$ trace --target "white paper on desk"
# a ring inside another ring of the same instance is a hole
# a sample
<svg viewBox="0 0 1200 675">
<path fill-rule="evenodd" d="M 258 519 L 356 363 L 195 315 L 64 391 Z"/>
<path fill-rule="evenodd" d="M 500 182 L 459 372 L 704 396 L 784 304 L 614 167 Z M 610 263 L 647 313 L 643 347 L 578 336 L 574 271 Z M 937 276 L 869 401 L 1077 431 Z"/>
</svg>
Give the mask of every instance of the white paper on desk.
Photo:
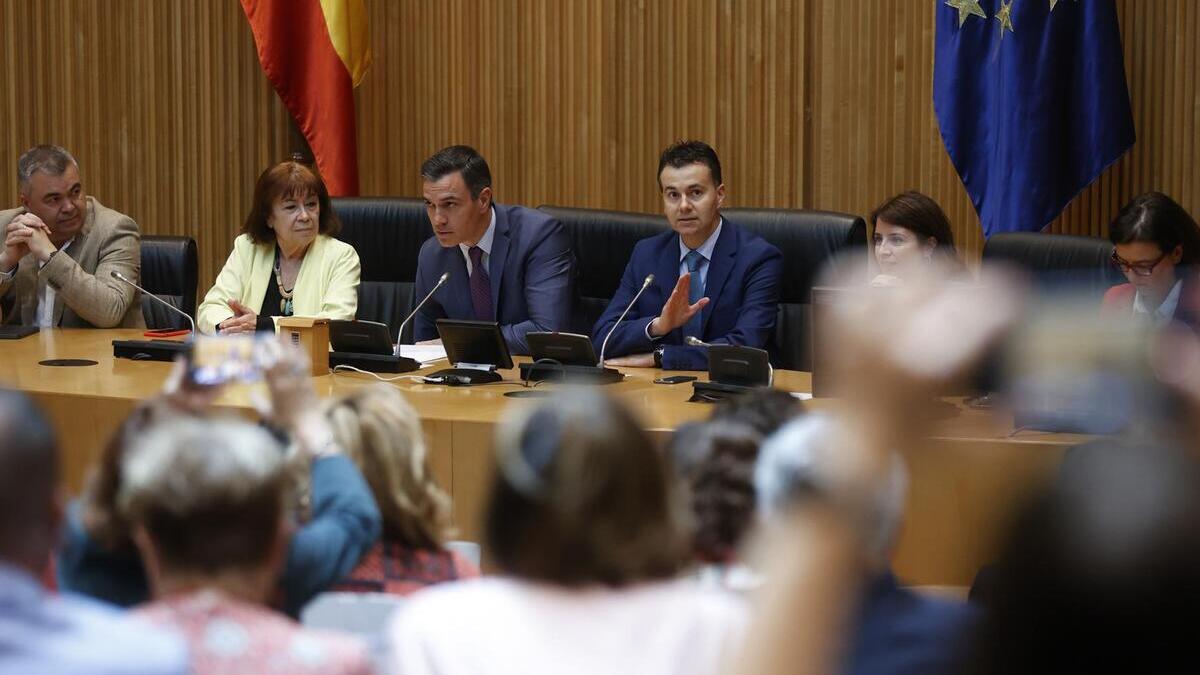
<svg viewBox="0 0 1200 675">
<path fill-rule="evenodd" d="M 439 360 L 443 360 L 447 358 L 446 350 L 443 345 L 400 345 L 400 356 L 411 358 L 423 364 L 428 364 Z"/>
<path fill-rule="evenodd" d="M 804 392 L 789 392 L 792 396 L 800 400 L 811 400 L 814 396 L 810 393 Z"/>
</svg>

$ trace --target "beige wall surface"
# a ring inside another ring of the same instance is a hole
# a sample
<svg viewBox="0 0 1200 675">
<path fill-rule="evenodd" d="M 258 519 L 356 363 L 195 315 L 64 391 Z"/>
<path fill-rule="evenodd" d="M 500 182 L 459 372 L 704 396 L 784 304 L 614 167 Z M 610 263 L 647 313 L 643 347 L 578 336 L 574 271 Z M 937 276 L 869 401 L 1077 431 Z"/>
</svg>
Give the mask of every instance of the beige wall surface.
<svg viewBox="0 0 1200 675">
<path fill-rule="evenodd" d="M 968 255 L 976 256 L 982 244 L 977 219 L 941 143 L 931 105 L 934 0 L 367 0 L 376 62 L 357 92 L 361 178 L 364 195 L 418 196 L 418 165 L 431 152 L 448 143 L 473 143 L 489 158 L 499 200 L 532 205 L 543 203 L 656 212 L 655 166 L 660 148 L 679 137 L 700 137 L 713 143 L 722 155 L 730 205 L 833 209 L 863 214 L 891 193 L 915 187 L 942 202 Z M 87 189 L 105 203 L 133 215 L 147 234 L 190 234 L 200 242 L 202 288 L 212 281 L 248 208 L 253 180 L 261 169 L 290 151 L 287 115 L 259 69 L 249 29 L 236 0 L 0 0 L 0 93 L 0 187 L 0 204 L 15 203 L 15 158 L 28 145 L 51 141 L 68 146 L 81 160 Z M 1192 0 L 1117 1 L 1139 142 L 1051 226 L 1054 231 L 1101 234 L 1122 202 L 1145 189 L 1163 189 L 1200 214 L 1200 171 L 1196 171 L 1200 8 Z"/>
</svg>

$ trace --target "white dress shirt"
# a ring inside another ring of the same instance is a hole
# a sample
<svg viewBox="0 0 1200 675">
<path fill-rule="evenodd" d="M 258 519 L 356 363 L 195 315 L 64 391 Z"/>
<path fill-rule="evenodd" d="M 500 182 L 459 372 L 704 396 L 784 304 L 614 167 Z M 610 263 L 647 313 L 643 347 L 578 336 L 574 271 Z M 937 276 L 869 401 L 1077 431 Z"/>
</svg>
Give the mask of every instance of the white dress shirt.
<svg viewBox="0 0 1200 675">
<path fill-rule="evenodd" d="M 36 316 L 36 325 L 42 328 L 53 328 L 53 321 L 54 307 L 56 295 L 56 290 L 52 287 L 43 279 L 39 279 L 39 290 L 38 294 L 39 300 Z M 58 248 L 58 251 L 63 251 L 74 242 L 74 237 Z M 39 262 L 39 273 L 46 263 Z"/>
<path fill-rule="evenodd" d="M 1173 320 L 1181 296 L 1182 280 L 1178 280 L 1161 304 L 1153 310 L 1149 308 L 1140 291 L 1135 293 L 1133 308 L 1134 314 L 1148 315 L 1155 325 L 1163 325 Z"/>
</svg>

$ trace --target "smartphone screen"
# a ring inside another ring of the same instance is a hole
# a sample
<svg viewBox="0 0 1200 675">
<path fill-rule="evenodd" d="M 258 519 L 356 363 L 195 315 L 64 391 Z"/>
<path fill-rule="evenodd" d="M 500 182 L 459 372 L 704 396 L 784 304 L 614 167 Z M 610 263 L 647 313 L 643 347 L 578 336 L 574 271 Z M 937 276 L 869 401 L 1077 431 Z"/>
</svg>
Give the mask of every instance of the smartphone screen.
<svg viewBox="0 0 1200 675">
<path fill-rule="evenodd" d="M 257 358 L 256 338 L 252 335 L 213 336 L 197 335 L 193 343 L 189 366 L 189 378 L 197 384 L 209 386 L 235 382 L 251 382 L 260 379 L 262 370 Z"/>
</svg>

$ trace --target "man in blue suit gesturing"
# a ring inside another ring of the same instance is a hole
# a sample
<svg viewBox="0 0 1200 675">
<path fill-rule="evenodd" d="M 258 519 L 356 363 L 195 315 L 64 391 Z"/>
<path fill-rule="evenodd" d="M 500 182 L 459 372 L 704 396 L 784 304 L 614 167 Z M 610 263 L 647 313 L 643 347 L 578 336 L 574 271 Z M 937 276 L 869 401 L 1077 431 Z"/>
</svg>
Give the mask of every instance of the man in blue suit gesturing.
<svg viewBox="0 0 1200 675">
<path fill-rule="evenodd" d="M 684 336 L 694 336 L 705 342 L 765 348 L 775 327 L 783 255 L 776 247 L 719 215 L 725 193 L 718 156 L 708 144 L 698 141 L 682 141 L 667 148 L 660 157 L 658 176 L 665 214 L 672 229 L 637 243 L 625 270 L 618 291 L 593 329 L 592 338 L 597 350 L 603 350 L 605 337 L 612 331 L 605 354 L 608 366 L 661 367 L 670 370 L 707 370 L 707 349 L 684 344 Z M 655 278 L 621 324 L 612 329 L 621 313 L 638 292 L 649 273 Z"/>
<path fill-rule="evenodd" d="M 423 243 L 418 257 L 415 298 L 424 298 L 445 272 L 450 276 L 414 319 L 414 339 L 420 343 L 437 340 L 436 319 L 443 318 L 497 321 L 510 350 L 518 355 L 530 353 L 525 337 L 528 332 L 565 330 L 570 319 L 574 261 L 568 238 L 560 222 L 537 210 L 493 203 L 490 170 L 484 158 L 471 147 L 459 145 L 442 149 L 425 161 L 421 169 L 424 202 L 435 235 Z"/>
</svg>

